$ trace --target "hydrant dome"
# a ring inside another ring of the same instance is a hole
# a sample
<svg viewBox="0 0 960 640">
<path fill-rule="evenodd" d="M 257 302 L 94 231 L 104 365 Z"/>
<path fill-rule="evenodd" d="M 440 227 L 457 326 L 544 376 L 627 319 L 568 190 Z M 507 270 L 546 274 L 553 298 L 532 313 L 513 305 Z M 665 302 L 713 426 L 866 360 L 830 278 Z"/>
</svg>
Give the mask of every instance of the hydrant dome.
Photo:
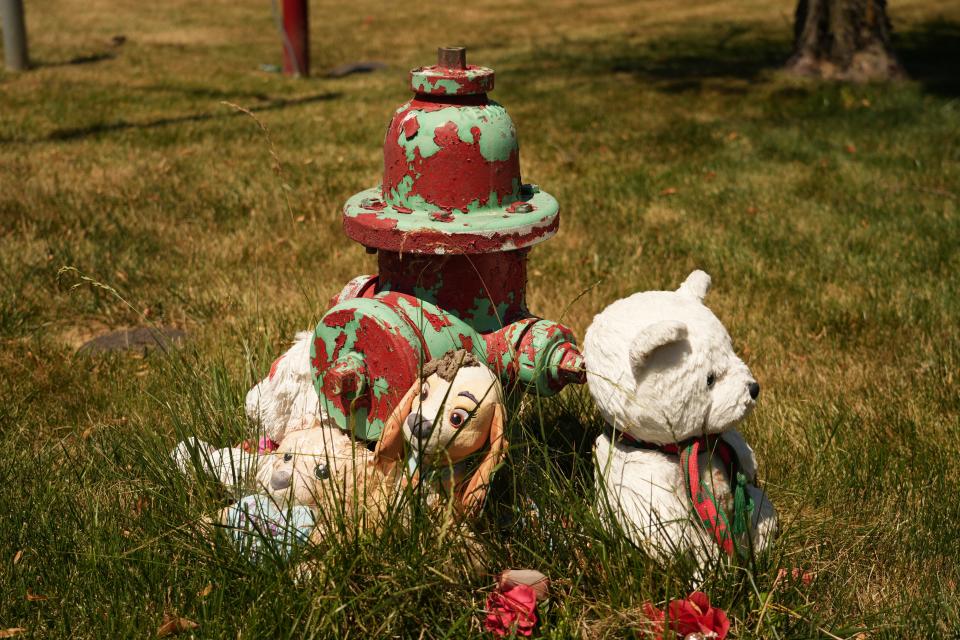
<svg viewBox="0 0 960 640">
<path fill-rule="evenodd" d="M 493 87 L 494 72 L 488 68 L 467 66 L 459 68 L 425 67 L 411 71 L 411 86 L 418 93 L 395 112 L 384 139 L 384 171 L 382 184 L 352 196 L 344 206 L 344 225 L 347 235 L 370 248 L 412 253 L 473 254 L 527 248 L 552 236 L 559 226 L 559 207 L 556 200 L 533 185 L 522 184 L 516 128 L 505 107 L 487 98 L 486 92 Z"/>
<path fill-rule="evenodd" d="M 413 212 L 447 211 L 453 213 L 468 213 L 472 211 L 505 207 L 520 199 L 519 151 L 516 133 L 512 120 L 503 107 L 493 101 L 478 105 L 440 105 L 414 98 L 398 110 L 387 132 L 384 144 L 384 173 L 382 187 L 384 201 L 394 207 L 409 208 Z"/>
</svg>

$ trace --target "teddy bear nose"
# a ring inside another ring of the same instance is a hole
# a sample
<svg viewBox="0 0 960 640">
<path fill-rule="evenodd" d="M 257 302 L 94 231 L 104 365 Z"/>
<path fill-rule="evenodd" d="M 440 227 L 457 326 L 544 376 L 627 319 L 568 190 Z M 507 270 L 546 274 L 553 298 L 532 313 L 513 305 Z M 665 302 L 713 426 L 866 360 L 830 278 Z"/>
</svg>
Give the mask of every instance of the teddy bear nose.
<svg viewBox="0 0 960 640">
<path fill-rule="evenodd" d="M 280 490 L 288 488 L 290 486 L 291 476 L 291 471 L 284 469 L 273 473 L 271 477 L 271 488 L 274 490 Z"/>
<path fill-rule="evenodd" d="M 756 382 L 751 382 L 748 386 L 749 393 L 752 399 L 756 400 L 759 394 L 760 390 L 760 385 Z"/>
<path fill-rule="evenodd" d="M 412 435 L 416 438 L 423 440 L 428 439 L 433 429 L 433 421 L 417 414 L 409 414 L 406 421 Z"/>
</svg>

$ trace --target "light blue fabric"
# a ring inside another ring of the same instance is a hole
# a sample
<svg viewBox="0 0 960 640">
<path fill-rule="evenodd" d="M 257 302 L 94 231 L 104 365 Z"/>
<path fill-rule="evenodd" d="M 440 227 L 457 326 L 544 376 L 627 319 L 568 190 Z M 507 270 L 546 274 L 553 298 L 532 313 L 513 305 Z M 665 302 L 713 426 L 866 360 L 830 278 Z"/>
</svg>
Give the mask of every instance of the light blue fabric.
<svg viewBox="0 0 960 640">
<path fill-rule="evenodd" d="M 315 524 L 315 515 L 311 508 L 304 506 L 287 506 L 279 505 L 267 495 L 248 495 L 229 507 L 224 521 L 231 539 L 252 562 L 258 562 L 265 556 L 271 556 L 278 559 L 287 559 L 295 548 L 306 543 Z"/>
</svg>

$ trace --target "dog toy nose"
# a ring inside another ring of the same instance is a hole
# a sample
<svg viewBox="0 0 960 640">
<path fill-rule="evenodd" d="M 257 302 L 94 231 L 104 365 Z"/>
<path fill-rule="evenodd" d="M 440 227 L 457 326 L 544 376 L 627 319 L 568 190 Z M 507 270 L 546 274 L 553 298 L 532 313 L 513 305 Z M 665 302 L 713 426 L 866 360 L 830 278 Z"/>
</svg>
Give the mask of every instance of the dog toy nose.
<svg viewBox="0 0 960 640">
<path fill-rule="evenodd" d="M 271 477 L 271 486 L 273 490 L 281 490 L 290 487 L 291 473 L 289 470 L 282 470 L 274 473 Z"/>
<path fill-rule="evenodd" d="M 749 392 L 752 399 L 756 400 L 759 394 L 760 390 L 760 385 L 756 382 L 751 382 L 748 386 Z"/>
<path fill-rule="evenodd" d="M 406 420 L 408 428 L 413 436 L 422 440 L 429 438 L 430 435 L 433 429 L 433 421 L 427 418 L 411 413 Z"/>
</svg>

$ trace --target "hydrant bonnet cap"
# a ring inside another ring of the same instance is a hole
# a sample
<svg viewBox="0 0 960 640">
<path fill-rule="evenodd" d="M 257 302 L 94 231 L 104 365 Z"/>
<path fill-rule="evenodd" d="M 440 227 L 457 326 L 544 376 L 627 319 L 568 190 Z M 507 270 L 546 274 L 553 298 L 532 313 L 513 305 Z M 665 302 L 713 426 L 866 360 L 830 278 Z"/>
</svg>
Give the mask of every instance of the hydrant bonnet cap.
<svg viewBox="0 0 960 640">
<path fill-rule="evenodd" d="M 344 225 L 347 235 L 368 247 L 390 251 L 439 254 L 473 254 L 505 251 L 529 247 L 553 236 L 559 225 L 559 205 L 551 195 L 521 181 L 517 136 L 513 121 L 502 106 L 488 99 L 485 92 L 493 87 L 493 71 L 467 65 L 463 48 L 439 49 L 439 65 L 412 70 L 412 85 L 417 95 L 396 111 L 384 139 L 384 175 L 382 185 L 354 195 L 344 206 Z"/>
</svg>

